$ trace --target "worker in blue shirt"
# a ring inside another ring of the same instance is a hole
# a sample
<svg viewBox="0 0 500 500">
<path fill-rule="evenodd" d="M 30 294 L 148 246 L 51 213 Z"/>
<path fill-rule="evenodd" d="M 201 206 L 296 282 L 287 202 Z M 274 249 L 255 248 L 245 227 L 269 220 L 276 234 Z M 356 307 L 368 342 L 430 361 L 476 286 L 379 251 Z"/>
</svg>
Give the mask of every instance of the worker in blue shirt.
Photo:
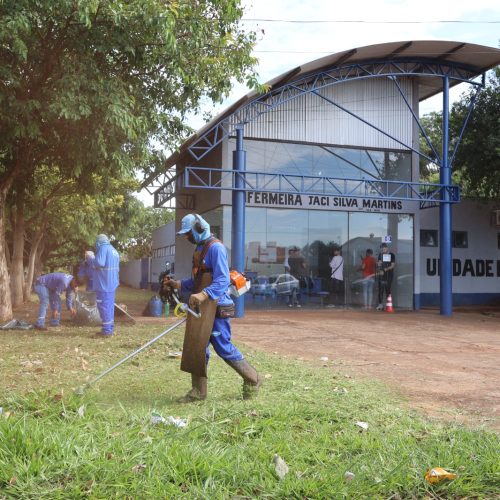
<svg viewBox="0 0 500 500">
<path fill-rule="evenodd" d="M 86 259 L 80 263 L 77 275 L 80 281 L 86 283 L 86 291 L 93 291 L 93 283 L 92 266 L 90 262 L 91 259 L 95 258 L 94 252 L 88 250 L 87 253 L 89 260 Z"/>
<path fill-rule="evenodd" d="M 97 235 L 95 256 L 92 257 L 92 251 L 87 251 L 85 257 L 92 269 L 93 285 L 93 290 L 96 294 L 96 303 L 102 322 L 102 329 L 94 336 L 107 338 L 113 336 L 114 332 L 114 309 L 116 288 L 119 286 L 119 255 L 116 249 L 111 245 L 108 237 L 104 234 Z"/>
<path fill-rule="evenodd" d="M 207 399 L 207 366 L 210 355 L 210 343 L 218 355 L 243 378 L 243 398 L 248 399 L 256 394 L 261 384 L 261 379 L 254 367 L 249 364 L 231 341 L 231 331 L 230 318 L 234 316 L 234 304 L 227 291 L 231 282 L 226 249 L 220 241 L 211 235 L 209 224 L 197 214 L 189 214 L 182 219 L 182 226 L 178 234 L 184 237 L 196 247 L 193 257 L 192 277 L 178 281 L 166 276 L 165 284 L 171 288 L 191 293 L 189 301 L 190 307 L 201 312 L 200 319 L 188 313 L 181 364 L 181 370 L 191 373 L 192 381 L 192 388 L 180 401 L 186 402 Z"/>
<path fill-rule="evenodd" d="M 75 316 L 76 312 L 73 304 L 74 294 L 78 284 L 77 279 L 70 274 L 59 272 L 39 276 L 35 281 L 34 290 L 39 298 L 39 311 L 35 329 L 40 330 L 48 330 L 45 326 L 45 318 L 49 304 L 52 312 L 52 316 L 50 322 L 50 326 L 59 326 L 61 313 L 61 293 L 65 292 L 66 298 L 66 306 L 72 316 Z"/>
</svg>

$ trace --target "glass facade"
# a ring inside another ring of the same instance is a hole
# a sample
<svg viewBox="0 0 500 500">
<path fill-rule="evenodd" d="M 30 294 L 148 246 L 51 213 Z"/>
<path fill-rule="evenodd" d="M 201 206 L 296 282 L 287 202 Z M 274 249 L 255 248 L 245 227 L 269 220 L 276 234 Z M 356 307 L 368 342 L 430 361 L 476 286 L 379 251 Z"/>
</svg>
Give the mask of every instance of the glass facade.
<svg viewBox="0 0 500 500">
<path fill-rule="evenodd" d="M 340 247 L 344 263 L 344 278 L 343 303 L 349 307 L 363 307 L 363 279 L 361 271 L 361 259 L 370 248 L 377 260 L 381 243 L 387 241 L 396 259 L 392 289 L 393 305 L 401 309 L 413 309 L 413 214 L 321 209 L 278 208 L 247 206 L 245 214 L 245 271 L 252 279 L 253 287 L 246 295 L 246 308 L 267 308 L 286 307 L 291 287 L 297 286 L 291 281 L 287 259 L 292 248 L 304 259 L 303 276 L 298 291 L 301 304 L 305 307 L 315 307 L 329 303 L 331 299 L 331 261 L 335 248 Z M 260 141 L 246 140 L 243 147 L 247 152 L 247 170 L 263 172 L 359 179 L 363 178 L 411 181 L 411 155 L 405 153 L 376 151 Z M 231 206 L 224 206 L 203 215 L 216 229 L 231 254 Z M 378 304 L 378 281 L 374 282 L 373 306 Z M 229 154 L 234 148 L 234 141 L 230 141 Z"/>
<path fill-rule="evenodd" d="M 297 247 L 304 259 L 310 289 L 302 290 L 302 302 L 305 307 L 328 303 L 331 284 L 331 270 L 329 263 L 333 256 L 333 249 L 341 246 L 344 263 L 344 301 L 346 306 L 359 307 L 363 306 L 361 260 L 370 247 L 377 259 L 382 241 L 390 240 L 390 251 L 395 254 L 396 260 L 392 290 L 393 305 L 401 309 L 413 309 L 413 215 L 393 214 L 282 209 L 246 207 L 245 255 L 246 261 L 245 271 L 259 286 L 247 294 L 247 306 L 271 308 L 286 306 L 286 296 L 281 298 L 264 287 L 269 280 L 286 273 L 285 260 L 291 248 Z M 218 219 L 223 228 L 223 240 L 230 253 L 231 231 L 231 208 L 225 206 L 223 211 L 217 210 L 207 214 L 207 219 Z M 375 282 L 373 305 L 377 304 L 378 283 Z"/>
<path fill-rule="evenodd" d="M 393 152 L 359 149 L 311 144 L 295 144 L 279 142 L 248 140 L 244 140 L 244 148 L 247 152 L 247 170 L 266 173 L 277 173 L 352 179 L 389 180 L 411 181 L 411 154 L 403 152 Z M 235 147 L 235 139 L 230 139 L 228 151 L 232 154 Z"/>
</svg>

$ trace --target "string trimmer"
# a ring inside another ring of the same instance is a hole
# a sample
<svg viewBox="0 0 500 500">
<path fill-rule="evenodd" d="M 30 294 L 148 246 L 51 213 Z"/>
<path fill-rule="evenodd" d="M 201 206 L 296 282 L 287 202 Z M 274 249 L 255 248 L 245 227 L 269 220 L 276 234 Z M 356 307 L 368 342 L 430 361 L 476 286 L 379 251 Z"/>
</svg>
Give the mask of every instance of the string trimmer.
<svg viewBox="0 0 500 500">
<path fill-rule="evenodd" d="M 201 314 L 193 310 L 186 304 L 180 303 L 176 297 L 178 303 L 179 313 L 185 315 L 179 321 L 155 337 L 139 348 L 132 352 L 109 368 L 104 371 L 94 379 L 81 386 L 75 390 L 75 394 L 79 395 L 83 395 L 87 389 L 105 376 L 119 366 L 135 356 L 153 344 L 168 333 L 183 324 L 187 319 L 187 312 L 198 318 L 201 317 Z"/>
</svg>

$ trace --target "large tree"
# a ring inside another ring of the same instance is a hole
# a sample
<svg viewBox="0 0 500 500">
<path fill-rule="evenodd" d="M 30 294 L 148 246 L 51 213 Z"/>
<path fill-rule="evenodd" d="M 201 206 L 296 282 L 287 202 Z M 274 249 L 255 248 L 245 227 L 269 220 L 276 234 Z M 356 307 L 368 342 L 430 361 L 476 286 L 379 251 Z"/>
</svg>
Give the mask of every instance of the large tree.
<svg viewBox="0 0 500 500">
<path fill-rule="evenodd" d="M 463 139 L 457 151 L 454 167 L 459 174 L 466 195 L 477 198 L 494 199 L 500 198 L 500 68 L 491 73 L 485 88 L 479 93 Z M 456 119 L 452 122 L 456 128 L 458 123 L 466 114 L 472 97 L 472 93 L 468 93 L 452 107 L 452 113 Z M 459 131 L 455 129 L 455 134 Z"/>
<path fill-rule="evenodd" d="M 171 150 L 186 137 L 185 113 L 198 110 L 202 99 L 221 100 L 230 90 L 232 77 L 251 86 L 258 85 L 252 68 L 256 61 L 250 55 L 255 36 L 242 30 L 239 24 L 242 14 L 239 0 L 179 0 L 168 2 L 161 0 L 3 0 L 0 4 L 0 297 L 0 321 L 12 316 L 5 242 L 5 226 L 9 195 L 15 184 L 17 213 L 21 210 L 22 201 L 38 168 L 57 168 L 65 179 L 73 179 L 85 190 L 89 175 L 97 171 L 109 180 L 126 171 L 142 170 L 147 175 L 161 167 L 165 148 Z"/>
<path fill-rule="evenodd" d="M 497 67 L 496 71 L 490 72 L 485 88 L 480 91 L 475 101 L 474 107 L 452 165 L 453 182 L 461 185 L 463 196 L 490 199 L 500 198 L 500 71 Z M 453 104 L 450 111 L 450 154 L 454 149 L 459 136 L 462 125 L 469 111 L 469 106 L 476 90 L 472 89 L 462 95 L 460 99 Z M 442 112 L 434 112 L 422 118 L 421 122 L 436 150 L 442 152 Z M 421 176 L 424 181 L 439 182 L 439 174 L 438 167 L 421 161 Z M 421 137 L 420 145 L 423 152 L 431 156 L 431 150 Z"/>
</svg>

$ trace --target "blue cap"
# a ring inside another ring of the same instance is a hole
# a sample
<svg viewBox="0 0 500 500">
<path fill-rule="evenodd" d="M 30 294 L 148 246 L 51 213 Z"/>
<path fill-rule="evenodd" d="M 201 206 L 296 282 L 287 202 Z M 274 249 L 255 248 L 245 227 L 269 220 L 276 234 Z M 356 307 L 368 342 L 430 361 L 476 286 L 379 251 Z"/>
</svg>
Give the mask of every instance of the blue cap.
<svg viewBox="0 0 500 500">
<path fill-rule="evenodd" d="M 211 236 L 210 229 L 210 225 L 200 216 L 196 214 L 188 214 L 182 219 L 181 224 L 181 228 L 176 234 L 181 235 L 191 232 L 194 240 L 197 243 L 204 241 Z M 199 224 L 199 227 L 196 225 Z"/>
<path fill-rule="evenodd" d="M 192 230 L 193 227 L 196 221 L 196 217 L 192 214 L 187 214 L 182 220 L 181 225 L 181 229 L 176 233 L 179 235 L 185 234 Z"/>
</svg>

